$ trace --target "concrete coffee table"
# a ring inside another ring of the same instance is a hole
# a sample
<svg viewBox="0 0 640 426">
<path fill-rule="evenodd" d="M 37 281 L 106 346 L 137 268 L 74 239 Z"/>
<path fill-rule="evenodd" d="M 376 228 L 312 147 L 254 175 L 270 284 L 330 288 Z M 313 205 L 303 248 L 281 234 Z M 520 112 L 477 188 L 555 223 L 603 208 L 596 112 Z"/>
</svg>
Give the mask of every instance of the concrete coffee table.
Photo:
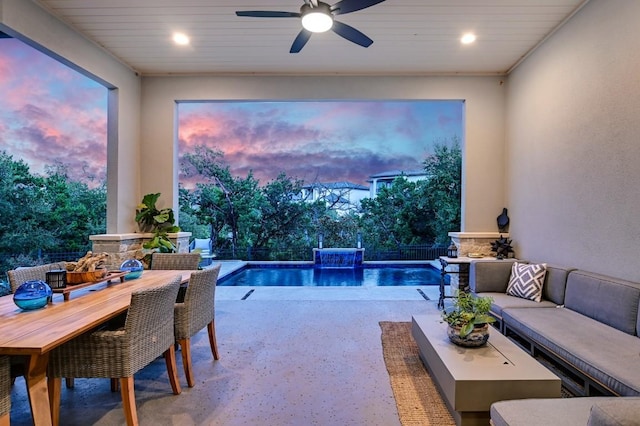
<svg viewBox="0 0 640 426">
<path fill-rule="evenodd" d="M 552 398 L 561 396 L 561 380 L 554 374 L 498 331 L 490 327 L 490 337 L 486 346 L 479 348 L 463 348 L 455 345 L 448 340 L 446 330 L 447 326 L 438 315 L 415 315 L 412 321 L 412 334 L 419 348 L 420 356 L 444 398 L 447 405 L 455 420 L 457 425 L 488 425 L 490 405 L 494 402 L 502 400 L 534 398 Z"/>
</svg>

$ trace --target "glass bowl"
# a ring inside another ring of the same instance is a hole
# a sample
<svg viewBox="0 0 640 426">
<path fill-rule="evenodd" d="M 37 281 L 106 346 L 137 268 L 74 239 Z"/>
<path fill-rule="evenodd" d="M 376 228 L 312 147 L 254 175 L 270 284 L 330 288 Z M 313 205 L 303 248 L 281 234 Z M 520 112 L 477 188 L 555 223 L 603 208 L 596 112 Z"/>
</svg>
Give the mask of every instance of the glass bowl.
<svg viewBox="0 0 640 426">
<path fill-rule="evenodd" d="M 32 280 L 24 283 L 17 288 L 13 296 L 14 303 L 23 310 L 33 310 L 42 308 L 48 304 L 51 300 L 53 292 L 49 285 L 47 285 L 44 281 L 38 280 Z"/>
<path fill-rule="evenodd" d="M 130 259 L 123 262 L 120 267 L 120 271 L 131 271 L 124 276 L 125 280 L 130 280 L 139 278 L 142 274 L 144 269 L 142 263 L 135 259 Z"/>
</svg>

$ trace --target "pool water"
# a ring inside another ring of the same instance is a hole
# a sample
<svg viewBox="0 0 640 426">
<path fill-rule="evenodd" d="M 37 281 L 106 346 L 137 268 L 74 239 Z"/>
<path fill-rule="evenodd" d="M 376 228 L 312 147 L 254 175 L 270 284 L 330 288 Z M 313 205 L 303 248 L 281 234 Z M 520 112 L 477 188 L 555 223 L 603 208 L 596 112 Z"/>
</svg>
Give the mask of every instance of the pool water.
<svg viewBox="0 0 640 426">
<path fill-rule="evenodd" d="M 223 286 L 307 286 L 330 287 L 345 287 L 360 286 L 364 287 L 379 286 L 404 286 L 439 285 L 440 271 L 433 267 L 395 267 L 373 268 L 341 269 L 295 268 L 254 268 L 248 267 L 237 273 L 218 280 L 218 285 Z"/>
</svg>

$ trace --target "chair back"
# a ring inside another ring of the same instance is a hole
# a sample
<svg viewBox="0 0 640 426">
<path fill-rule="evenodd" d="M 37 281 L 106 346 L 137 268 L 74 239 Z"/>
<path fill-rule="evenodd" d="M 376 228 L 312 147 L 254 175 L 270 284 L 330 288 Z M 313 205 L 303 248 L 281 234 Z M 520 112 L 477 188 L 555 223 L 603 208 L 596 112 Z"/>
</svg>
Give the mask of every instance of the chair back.
<svg viewBox="0 0 640 426">
<path fill-rule="evenodd" d="M 154 270 L 196 270 L 198 269 L 201 258 L 199 253 L 156 253 L 152 253 L 151 264 L 150 268 Z"/>
<path fill-rule="evenodd" d="M 0 356 L 0 419 L 5 415 L 9 416 L 11 405 L 10 393 L 11 395 L 11 385 L 10 368 L 9 357 L 5 356 Z"/>
<path fill-rule="evenodd" d="M 60 269 L 64 270 L 66 266 L 64 262 L 56 262 L 58 263 L 53 263 L 30 267 L 20 267 L 16 269 L 8 271 L 7 274 L 11 288 L 12 293 L 14 293 L 20 285 L 27 281 L 34 280 L 39 280 L 46 281 L 46 273 L 52 270 Z"/>
<path fill-rule="evenodd" d="M 176 339 L 190 337 L 209 324 L 214 318 L 214 304 L 217 279 L 221 268 L 220 263 L 214 267 L 195 272 L 191 274 L 184 299 L 184 311 L 185 315 L 176 319 Z"/>
<path fill-rule="evenodd" d="M 124 330 L 128 337 L 131 353 L 133 354 L 131 362 L 137 364 L 133 366 L 133 371 L 137 371 L 147 365 L 163 353 L 175 342 L 174 331 L 174 306 L 182 276 L 178 275 L 168 283 L 151 288 L 133 292 L 131 296 L 131 302 L 127 313 Z"/>
</svg>

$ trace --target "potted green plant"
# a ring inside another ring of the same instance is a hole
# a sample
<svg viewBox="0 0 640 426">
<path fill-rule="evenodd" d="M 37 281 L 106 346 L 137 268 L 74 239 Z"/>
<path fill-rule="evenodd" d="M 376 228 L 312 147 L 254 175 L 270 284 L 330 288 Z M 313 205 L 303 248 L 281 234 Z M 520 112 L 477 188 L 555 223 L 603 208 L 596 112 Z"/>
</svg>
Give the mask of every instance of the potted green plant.
<svg viewBox="0 0 640 426">
<path fill-rule="evenodd" d="M 169 239 L 168 234 L 179 232 L 180 228 L 175 225 L 175 218 L 173 209 L 169 208 L 157 209 L 156 204 L 161 194 L 159 193 L 151 193 L 144 195 L 141 203 L 137 206 L 135 219 L 141 232 L 154 234 L 151 239 L 143 244 L 143 248 L 163 252 L 176 252 L 176 247 Z"/>
<path fill-rule="evenodd" d="M 448 337 L 452 342 L 461 346 L 475 347 L 484 345 L 487 341 L 489 336 L 488 328 L 490 323 L 494 322 L 496 319 L 489 314 L 493 299 L 489 297 L 479 297 L 467 292 L 458 291 L 453 300 L 454 301 L 451 307 L 443 311 L 442 316 L 445 322 L 449 325 L 448 330 Z"/>
</svg>

